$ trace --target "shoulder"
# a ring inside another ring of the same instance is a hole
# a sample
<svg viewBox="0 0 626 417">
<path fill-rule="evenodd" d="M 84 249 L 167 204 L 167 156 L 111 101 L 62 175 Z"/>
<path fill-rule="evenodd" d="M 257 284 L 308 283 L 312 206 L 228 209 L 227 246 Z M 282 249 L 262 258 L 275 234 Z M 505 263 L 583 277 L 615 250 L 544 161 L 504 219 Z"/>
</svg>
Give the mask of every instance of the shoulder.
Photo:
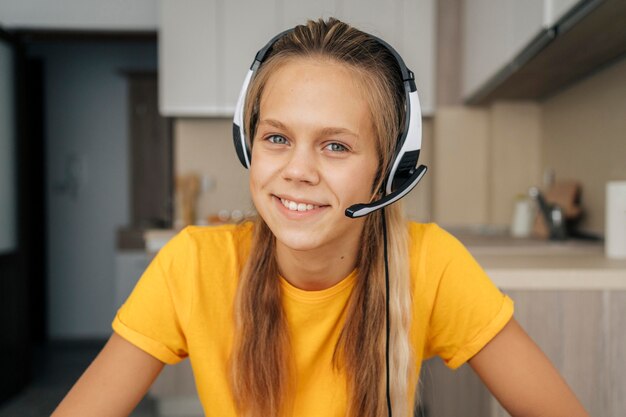
<svg viewBox="0 0 626 417">
<path fill-rule="evenodd" d="M 435 223 L 420 223 L 412 222 L 408 222 L 409 248 L 411 254 L 428 252 L 428 256 L 439 255 L 449 255 L 453 252 L 464 249 L 463 245 L 450 233 Z"/>
<path fill-rule="evenodd" d="M 481 269 L 473 257 L 461 242 L 450 233 L 435 223 L 421 223 L 409 222 L 409 258 L 413 279 L 424 280 L 424 285 L 431 285 L 438 286 L 441 279 L 453 273 L 465 277 L 469 272 L 476 273 L 481 273 Z"/>
<path fill-rule="evenodd" d="M 201 246 L 208 246 L 215 245 L 219 246 L 232 244 L 235 245 L 245 244 L 251 237 L 253 229 L 253 222 L 245 222 L 240 224 L 229 224 L 217 226 L 189 226 L 183 229 L 179 234 L 181 240 L 186 240 L 194 245 Z"/>
</svg>

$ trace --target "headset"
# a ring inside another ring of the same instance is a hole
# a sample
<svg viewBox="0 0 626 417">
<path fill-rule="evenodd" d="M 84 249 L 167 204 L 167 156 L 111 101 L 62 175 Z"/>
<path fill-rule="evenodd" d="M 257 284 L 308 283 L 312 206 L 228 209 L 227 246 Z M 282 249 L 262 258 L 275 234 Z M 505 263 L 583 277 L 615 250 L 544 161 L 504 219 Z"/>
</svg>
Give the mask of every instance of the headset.
<svg viewBox="0 0 626 417">
<path fill-rule="evenodd" d="M 421 108 L 413 72 L 407 68 L 402 58 L 389 44 L 373 35 L 368 35 L 389 51 L 395 59 L 401 71 L 405 95 L 405 110 L 406 114 L 404 126 L 397 140 L 395 152 L 390 169 L 383 182 L 383 198 L 369 203 L 356 204 L 346 208 L 345 215 L 351 218 L 358 218 L 391 204 L 407 195 L 419 182 L 427 171 L 427 166 L 417 164 L 421 148 L 422 136 Z M 292 28 L 284 31 L 272 38 L 256 55 L 253 62 L 248 71 L 238 98 L 233 121 L 233 141 L 240 162 L 246 169 L 250 169 L 251 159 L 251 153 L 247 143 L 244 131 L 244 115 L 245 101 L 250 83 L 259 68 L 272 50 L 274 44 L 281 38 L 295 29 Z"/>
</svg>

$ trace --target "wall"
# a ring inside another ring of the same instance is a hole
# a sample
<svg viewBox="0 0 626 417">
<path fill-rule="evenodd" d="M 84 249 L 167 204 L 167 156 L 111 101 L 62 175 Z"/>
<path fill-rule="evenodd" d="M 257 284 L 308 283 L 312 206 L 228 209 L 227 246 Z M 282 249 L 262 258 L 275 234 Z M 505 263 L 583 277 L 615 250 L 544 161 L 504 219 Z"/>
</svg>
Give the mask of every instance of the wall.
<svg viewBox="0 0 626 417">
<path fill-rule="evenodd" d="M 45 0 L 0 0 L 0 26 L 7 28 L 27 28 L 103 30 L 156 30 L 158 18 L 157 9 L 157 0 L 109 0 L 105 1 L 91 0 L 57 0 L 53 1 Z"/>
<path fill-rule="evenodd" d="M 176 175 L 196 174 L 211 182 L 209 189 L 202 192 L 198 200 L 197 213 L 198 222 L 202 222 L 211 214 L 215 215 L 221 210 L 232 211 L 236 209 L 246 211 L 253 208 L 248 189 L 248 173 L 237 159 L 232 140 L 232 119 L 228 118 L 177 119 L 175 124 L 174 133 L 175 140 L 174 145 L 175 158 L 174 167 Z M 180 202 L 178 197 L 175 209 L 175 218 L 178 222 L 181 217 Z"/>
<path fill-rule="evenodd" d="M 184 175 L 194 173 L 209 180 L 210 189 L 201 194 L 198 201 L 197 217 L 201 221 L 211 214 L 216 214 L 221 210 L 231 211 L 237 209 L 247 211 L 253 208 L 248 188 L 248 172 L 241 165 L 236 156 L 232 139 L 232 119 L 228 118 L 177 119 L 175 125 L 175 175 Z M 418 186 L 404 200 L 407 215 L 411 218 L 426 221 L 431 220 L 431 190 L 432 176 L 429 171 Z M 423 126 L 423 150 L 420 156 L 420 162 L 429 165 L 432 160 L 432 120 L 425 119 Z M 175 211 L 175 218 L 180 220 L 181 214 L 179 201 Z"/>
<path fill-rule="evenodd" d="M 434 144 L 434 161 L 433 216 L 436 221 L 446 227 L 492 227 L 496 230 L 505 230 L 511 222 L 515 197 L 520 194 L 526 194 L 530 186 L 540 185 L 542 126 L 541 105 L 531 102 L 499 102 L 488 108 L 460 106 L 446 106 L 438 108 L 435 119 Z"/>
<path fill-rule="evenodd" d="M 435 163 L 433 169 L 435 180 L 433 195 L 435 220 L 447 226 L 487 225 L 505 227 L 510 223 L 515 195 L 525 193 L 532 184 L 541 186 L 543 173 L 553 169 L 556 180 L 575 179 L 582 184 L 582 200 L 585 216 L 579 228 L 583 230 L 604 235 L 605 199 L 606 181 L 626 180 L 626 57 L 541 102 L 497 102 L 488 107 L 446 106 L 438 108 L 435 120 Z"/>
<path fill-rule="evenodd" d="M 527 195 L 530 186 L 541 186 L 541 146 L 543 138 L 542 127 L 542 110 L 539 104 L 527 101 L 517 102 L 497 102 L 490 109 L 490 132 L 491 142 L 489 153 L 490 174 L 488 184 L 490 190 L 488 212 L 490 225 L 509 227 L 513 214 L 514 202 L 518 195 Z"/>
<path fill-rule="evenodd" d="M 129 173 L 126 80 L 120 71 L 124 69 L 155 69 L 157 64 L 155 43 L 67 43 L 40 43 L 29 46 L 29 55 L 44 58 L 46 170 L 46 195 L 48 229 L 47 282 L 47 307 L 48 333 L 51 338 L 84 338 L 105 337 L 110 334 L 110 323 L 114 315 L 115 233 L 118 227 L 126 225 L 129 220 Z"/>
<path fill-rule="evenodd" d="M 460 80 L 463 61 L 459 27 L 463 26 L 463 0 L 443 0 L 438 3 L 438 26 L 437 49 L 438 53 L 437 108 L 434 120 L 433 215 L 436 221 L 447 226 L 494 225 L 500 230 L 510 223 L 515 195 L 525 193 L 531 185 L 542 185 L 543 172 L 554 169 L 557 179 L 576 179 L 581 182 L 583 191 L 582 203 L 587 215 L 581 225 L 582 230 L 604 234 L 605 187 L 606 181 L 626 179 L 626 67 L 626 57 L 541 102 L 498 102 L 486 107 L 462 106 Z M 557 14 L 562 7 L 557 5 Z"/>
<path fill-rule="evenodd" d="M 573 178 L 581 181 L 583 192 L 582 202 L 588 215 L 582 226 L 587 230 L 604 234 L 605 186 L 606 182 L 612 180 L 626 180 L 626 58 L 619 61 L 545 101 L 542 105 L 543 129 L 542 165 L 546 169 L 554 169 L 557 179 Z"/>
<path fill-rule="evenodd" d="M 463 107 L 462 90 L 463 47 L 467 40 L 462 37 L 466 8 L 463 0 L 442 0 L 437 3 L 437 101 L 438 106 L 434 120 L 434 163 L 432 168 L 433 186 L 432 190 L 433 208 L 432 213 L 435 221 L 449 227 L 486 226 L 501 230 L 510 224 L 516 194 L 525 193 L 530 185 L 538 185 L 541 159 L 541 107 L 535 102 L 502 102 L 489 107 Z"/>
</svg>

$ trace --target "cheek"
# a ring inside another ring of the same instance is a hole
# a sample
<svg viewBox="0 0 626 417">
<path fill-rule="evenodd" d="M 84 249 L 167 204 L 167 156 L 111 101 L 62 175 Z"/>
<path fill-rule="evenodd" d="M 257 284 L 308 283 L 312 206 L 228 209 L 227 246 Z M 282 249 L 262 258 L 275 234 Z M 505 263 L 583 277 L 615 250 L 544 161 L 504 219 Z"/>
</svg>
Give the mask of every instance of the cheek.
<svg viewBox="0 0 626 417">
<path fill-rule="evenodd" d="M 263 158 L 262 154 L 254 155 L 253 156 L 249 174 L 249 179 L 250 191 L 253 197 L 260 192 L 275 175 L 273 165 Z"/>
<path fill-rule="evenodd" d="M 335 191 L 338 196 L 343 196 L 343 199 L 346 206 L 359 203 L 364 203 L 369 202 L 372 192 L 371 192 L 374 179 L 374 175 L 366 170 L 353 170 L 349 172 L 336 173 L 333 177 L 326 177 L 331 186 Z"/>
<path fill-rule="evenodd" d="M 263 176 L 262 171 L 256 168 L 254 162 L 250 168 L 249 177 L 249 184 L 250 192 L 253 198 L 257 195 L 260 190 L 262 186 L 262 180 Z"/>
</svg>

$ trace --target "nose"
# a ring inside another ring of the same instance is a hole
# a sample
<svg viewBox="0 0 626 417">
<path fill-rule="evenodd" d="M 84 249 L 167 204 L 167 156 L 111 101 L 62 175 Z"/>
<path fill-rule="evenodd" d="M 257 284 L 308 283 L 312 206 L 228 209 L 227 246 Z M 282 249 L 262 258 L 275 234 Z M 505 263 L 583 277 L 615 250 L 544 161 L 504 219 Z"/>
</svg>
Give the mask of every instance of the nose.
<svg viewBox="0 0 626 417">
<path fill-rule="evenodd" d="M 304 147 L 295 147 L 289 155 L 281 174 L 283 179 L 290 181 L 312 184 L 313 186 L 319 182 L 319 174 L 315 152 Z"/>
</svg>

